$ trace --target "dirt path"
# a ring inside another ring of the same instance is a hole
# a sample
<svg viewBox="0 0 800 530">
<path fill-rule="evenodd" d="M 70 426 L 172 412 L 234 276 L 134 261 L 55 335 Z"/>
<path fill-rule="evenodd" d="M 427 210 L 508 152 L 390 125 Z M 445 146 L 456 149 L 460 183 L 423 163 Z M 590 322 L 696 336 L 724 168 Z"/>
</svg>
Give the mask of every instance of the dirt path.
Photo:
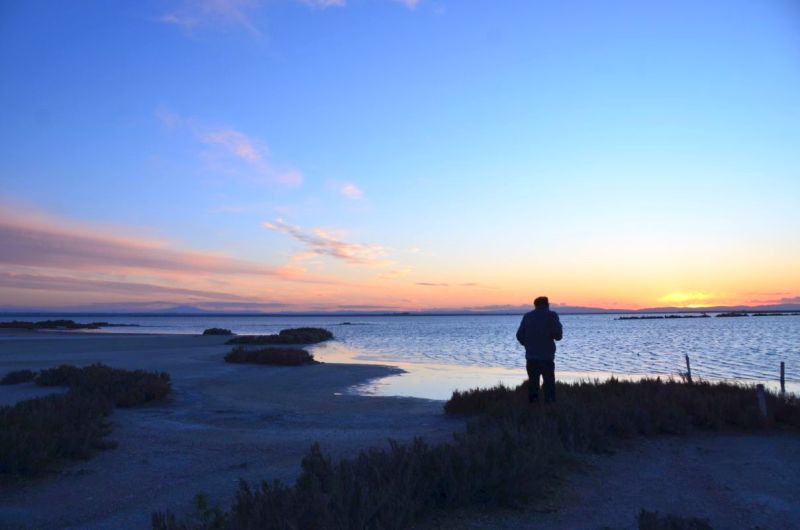
<svg viewBox="0 0 800 530">
<path fill-rule="evenodd" d="M 520 512 L 509 511 L 480 513 L 462 513 L 453 518 L 432 523 L 431 528 L 483 530 L 540 529 L 564 530 L 635 529 L 640 509 L 681 516 L 706 518 L 715 529 L 800 529 L 800 435 L 750 435 L 710 434 L 633 441 L 629 447 L 612 455 L 587 456 L 583 469 L 570 475 L 566 485 L 557 499 Z"/>
</svg>

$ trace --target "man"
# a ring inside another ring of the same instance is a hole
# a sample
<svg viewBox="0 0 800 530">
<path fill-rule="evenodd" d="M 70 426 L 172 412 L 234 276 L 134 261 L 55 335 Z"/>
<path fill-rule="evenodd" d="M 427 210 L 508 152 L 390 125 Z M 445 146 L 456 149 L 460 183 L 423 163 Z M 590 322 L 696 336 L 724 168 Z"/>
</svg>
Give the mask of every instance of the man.
<svg viewBox="0 0 800 530">
<path fill-rule="evenodd" d="M 542 295 L 534 300 L 534 310 L 529 312 L 524 315 L 516 335 L 517 340 L 526 348 L 526 367 L 529 378 L 529 401 L 533 403 L 538 401 L 540 374 L 543 380 L 543 389 L 545 402 L 553 402 L 555 398 L 554 356 L 556 349 L 555 341 L 562 340 L 563 330 L 557 314 L 549 309 L 549 299 Z"/>
</svg>

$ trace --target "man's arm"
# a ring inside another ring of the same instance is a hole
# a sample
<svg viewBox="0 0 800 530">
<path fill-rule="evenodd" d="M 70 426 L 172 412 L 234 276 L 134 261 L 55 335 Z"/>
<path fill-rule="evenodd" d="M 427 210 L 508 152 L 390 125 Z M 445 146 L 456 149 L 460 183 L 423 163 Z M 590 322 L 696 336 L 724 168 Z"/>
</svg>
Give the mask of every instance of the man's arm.
<svg viewBox="0 0 800 530">
<path fill-rule="evenodd" d="M 554 340 L 559 341 L 563 338 L 563 328 L 558 316 L 554 311 L 553 314 L 553 323 L 552 336 Z"/>
<path fill-rule="evenodd" d="M 524 337 L 525 320 L 525 316 L 523 316 L 523 317 L 516 334 L 516 337 L 518 341 L 521 345 L 525 346 Z"/>
</svg>

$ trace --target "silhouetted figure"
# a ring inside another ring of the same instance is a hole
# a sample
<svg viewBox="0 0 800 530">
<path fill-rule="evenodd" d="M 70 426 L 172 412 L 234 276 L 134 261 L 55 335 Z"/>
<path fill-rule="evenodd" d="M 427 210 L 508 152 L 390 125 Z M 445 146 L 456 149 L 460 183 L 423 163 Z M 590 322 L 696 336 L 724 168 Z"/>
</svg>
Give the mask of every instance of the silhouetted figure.
<svg viewBox="0 0 800 530">
<path fill-rule="evenodd" d="M 524 315 L 516 335 L 517 340 L 526 348 L 526 367 L 529 378 L 529 399 L 531 403 L 538 401 L 540 375 L 542 376 L 545 403 L 555 401 L 555 390 L 554 357 L 556 349 L 555 341 L 562 340 L 563 329 L 557 314 L 549 309 L 549 301 L 547 297 L 541 296 L 534 300 L 534 310 L 529 312 Z"/>
</svg>

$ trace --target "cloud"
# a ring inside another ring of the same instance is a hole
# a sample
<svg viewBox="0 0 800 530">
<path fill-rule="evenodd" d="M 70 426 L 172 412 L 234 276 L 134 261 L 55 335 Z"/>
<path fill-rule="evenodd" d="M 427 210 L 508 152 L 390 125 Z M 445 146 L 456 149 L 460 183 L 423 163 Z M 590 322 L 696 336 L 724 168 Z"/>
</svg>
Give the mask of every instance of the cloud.
<svg viewBox="0 0 800 530">
<path fill-rule="evenodd" d="M 291 187 L 301 185 L 304 179 L 302 172 L 290 167 L 278 166 L 272 162 L 268 147 L 262 142 L 233 127 L 223 126 L 212 126 L 204 124 L 193 118 L 185 118 L 161 106 L 154 114 L 160 123 L 169 129 L 188 132 L 201 144 L 207 147 L 201 157 L 212 171 L 241 176 L 260 184 L 276 184 Z"/>
<path fill-rule="evenodd" d="M 415 284 L 419 286 L 432 287 L 451 287 L 474 288 L 480 288 L 493 289 L 493 287 L 487 286 L 474 282 L 467 282 L 452 284 L 448 283 L 436 282 L 418 282 Z"/>
<path fill-rule="evenodd" d="M 243 29 L 254 37 L 261 38 L 263 33 L 258 29 L 255 20 L 265 2 L 261 0 L 183 0 L 176 8 L 165 13 L 158 18 L 159 22 L 180 27 L 187 32 L 203 27 L 216 27 L 225 26 Z M 317 8 L 344 7 L 347 0 L 296 0 L 300 3 Z M 400 0 L 405 5 L 414 8 L 408 4 L 417 4 L 416 0 Z"/>
<path fill-rule="evenodd" d="M 363 191 L 353 183 L 347 183 L 341 186 L 339 190 L 341 194 L 350 199 L 357 200 L 363 198 Z"/>
<path fill-rule="evenodd" d="M 164 271 L 184 273 L 215 273 L 231 275 L 255 275 L 278 276 L 275 270 L 269 267 L 239 260 L 219 254 L 173 249 L 160 242 L 139 238 L 114 236 L 97 230 L 78 227 L 56 221 L 51 222 L 29 219 L 11 219 L 0 215 L 0 264 L 10 265 L 58 268 L 74 270 L 103 272 L 109 269 L 119 272 Z"/>
<path fill-rule="evenodd" d="M 298 0 L 302 3 L 315 7 L 327 8 L 328 7 L 343 7 L 347 4 L 345 0 Z"/>
<path fill-rule="evenodd" d="M 271 230 L 289 235 L 306 246 L 308 253 L 302 254 L 303 258 L 316 255 L 329 256 L 355 265 L 383 265 L 387 263 L 384 259 L 387 253 L 382 245 L 353 243 L 343 241 L 333 234 L 325 230 L 319 228 L 309 231 L 305 231 L 298 226 L 287 223 L 280 218 L 275 221 L 262 223 L 264 227 Z"/>
<path fill-rule="evenodd" d="M 658 299 L 659 302 L 673 304 L 695 304 L 699 302 L 703 302 L 708 300 L 714 298 L 713 294 L 702 292 L 674 292 L 663 296 Z"/>
<path fill-rule="evenodd" d="M 407 8 L 412 10 L 416 9 L 417 5 L 419 4 L 421 0 L 393 0 L 403 5 Z"/>
<path fill-rule="evenodd" d="M 254 15 L 260 8 L 263 3 L 259 0 L 187 0 L 178 8 L 159 17 L 161 22 L 178 26 L 186 30 L 191 30 L 201 26 L 222 25 L 234 26 L 244 29 L 256 37 L 261 37 L 261 32 L 257 29 L 252 20 Z"/>
<path fill-rule="evenodd" d="M 245 301 L 254 299 L 229 293 L 174 287 L 147 283 L 97 280 L 60 276 L 6 272 L 0 272 L 0 287 L 16 289 L 87 293 L 88 292 L 99 292 L 105 294 L 118 294 L 137 297 L 172 296 L 196 298 L 208 300 Z"/>
<path fill-rule="evenodd" d="M 408 275 L 412 272 L 412 269 L 407 267 L 407 268 L 398 269 L 396 270 L 388 271 L 379 275 L 379 279 L 385 279 L 389 280 L 398 279 L 404 277 Z"/>
</svg>

